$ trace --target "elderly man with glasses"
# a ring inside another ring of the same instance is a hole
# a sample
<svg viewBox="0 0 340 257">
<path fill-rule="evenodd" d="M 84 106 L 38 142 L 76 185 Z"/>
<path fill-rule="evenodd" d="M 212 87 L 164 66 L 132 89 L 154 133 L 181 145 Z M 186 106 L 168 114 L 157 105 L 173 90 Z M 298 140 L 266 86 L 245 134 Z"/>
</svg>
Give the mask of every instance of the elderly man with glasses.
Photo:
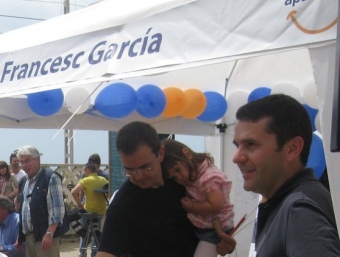
<svg viewBox="0 0 340 257">
<path fill-rule="evenodd" d="M 33 146 L 24 146 L 19 148 L 17 153 L 22 169 L 26 172 L 27 176 L 22 178 L 19 184 L 20 224 L 19 238 L 18 242 L 19 246 L 26 241 L 26 257 L 60 257 L 60 236 L 67 232 L 69 227 L 65 210 L 65 206 L 63 196 L 61 176 L 56 172 L 49 169 L 42 168 L 40 162 L 40 152 Z"/>
</svg>

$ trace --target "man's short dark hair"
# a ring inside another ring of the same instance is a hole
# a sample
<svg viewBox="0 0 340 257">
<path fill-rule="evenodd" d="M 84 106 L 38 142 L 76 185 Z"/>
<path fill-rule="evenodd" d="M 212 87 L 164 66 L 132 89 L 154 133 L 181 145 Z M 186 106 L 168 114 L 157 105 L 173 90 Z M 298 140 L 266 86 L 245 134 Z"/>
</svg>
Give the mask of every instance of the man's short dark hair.
<svg viewBox="0 0 340 257">
<path fill-rule="evenodd" d="M 276 135 L 278 150 L 281 150 L 284 144 L 293 138 L 299 136 L 303 138 L 304 144 L 302 151 L 300 155 L 300 159 L 303 165 L 306 165 L 308 159 L 312 138 L 312 128 L 310 119 L 307 110 L 296 100 L 289 96 L 281 94 L 274 94 L 248 103 L 244 106 L 240 107 L 236 114 L 237 120 L 249 122 L 257 122 L 265 118 L 269 118 L 269 121 L 267 125 L 267 132 Z"/>
<path fill-rule="evenodd" d="M 16 157 L 17 157 L 17 153 L 16 152 L 12 152 L 14 153 L 11 153 L 10 158 L 10 163 L 11 163 L 13 158 Z"/>
<path fill-rule="evenodd" d="M 15 211 L 13 202 L 6 196 L 2 195 L 0 195 L 0 208 L 5 209 L 6 209 L 8 213 L 11 213 Z"/>
<path fill-rule="evenodd" d="M 116 145 L 117 150 L 125 154 L 131 154 L 137 150 L 139 146 L 145 145 L 149 146 L 154 154 L 158 155 L 161 145 L 157 132 L 151 125 L 140 121 L 135 121 L 137 122 L 132 122 L 122 127 L 117 134 Z"/>
<path fill-rule="evenodd" d="M 99 155 L 100 154 L 95 153 L 95 154 L 90 155 L 88 159 L 89 164 L 90 163 L 94 163 L 100 166 L 101 164 L 101 159 Z"/>
</svg>

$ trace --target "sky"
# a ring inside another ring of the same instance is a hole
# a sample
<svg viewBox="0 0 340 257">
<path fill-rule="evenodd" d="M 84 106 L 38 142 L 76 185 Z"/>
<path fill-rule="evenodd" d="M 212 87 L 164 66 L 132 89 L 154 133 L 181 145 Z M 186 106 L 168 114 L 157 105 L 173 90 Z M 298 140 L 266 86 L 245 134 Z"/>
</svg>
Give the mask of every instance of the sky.
<svg viewBox="0 0 340 257">
<path fill-rule="evenodd" d="M 9 157 L 12 152 L 19 147 L 25 145 L 34 145 L 42 154 L 42 163 L 55 164 L 63 164 L 65 159 L 64 152 L 64 131 L 60 131 L 56 129 L 47 130 L 31 129 L 0 129 L 0 138 L 1 142 L 0 153 L 0 159 L 9 162 Z M 4 33 L 11 30 L 26 26 L 60 15 L 64 15 L 64 0 L 0 0 L 0 33 Z M 89 155 L 93 153 L 98 153 L 101 157 L 103 164 L 109 164 L 109 146 L 108 139 L 109 135 L 108 131 L 98 131 L 76 130 L 73 137 L 74 155 L 74 164 L 80 164 L 85 163 Z M 204 138 L 199 136 L 192 136 L 176 135 L 176 139 L 186 144 L 194 150 L 198 152 L 204 151 Z M 76 10 L 97 2 L 97 0 L 70 0 L 70 11 Z"/>
<path fill-rule="evenodd" d="M 0 33 L 2 33 L 25 26 L 27 26 L 60 15 L 64 14 L 64 9 L 63 0 L 9 0 L 0 0 Z M 70 9 L 75 10 L 87 6 L 89 1 L 81 0 L 76 1 L 70 0 Z"/>
</svg>

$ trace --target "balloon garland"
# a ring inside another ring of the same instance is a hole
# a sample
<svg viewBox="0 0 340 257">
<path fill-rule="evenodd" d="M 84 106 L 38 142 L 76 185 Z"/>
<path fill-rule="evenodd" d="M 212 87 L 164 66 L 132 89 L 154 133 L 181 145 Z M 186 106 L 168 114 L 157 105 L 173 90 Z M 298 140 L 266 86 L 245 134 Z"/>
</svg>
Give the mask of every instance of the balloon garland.
<svg viewBox="0 0 340 257">
<path fill-rule="evenodd" d="M 214 122 L 225 116 L 227 124 L 235 121 L 235 113 L 239 107 L 247 102 L 255 101 L 268 95 L 280 93 L 287 94 L 295 98 L 302 103 L 310 118 L 314 132 L 309 156 L 307 166 L 313 168 L 317 178 L 320 178 L 326 167 L 325 154 L 321 137 L 316 134 L 321 131 L 319 112 L 317 108 L 317 96 L 315 86 L 313 83 L 308 84 L 304 89 L 301 96 L 300 90 L 294 85 L 290 83 L 281 83 L 277 84 L 271 88 L 263 86 L 257 87 L 249 93 L 241 90 L 232 92 L 226 99 L 223 95 L 212 91 L 202 92 L 197 89 L 188 89 L 184 91 L 174 86 L 163 89 L 151 84 L 147 84 L 140 87 L 137 91 L 129 85 L 124 83 L 113 83 L 104 88 L 97 96 L 95 100 L 95 109 L 102 114 L 110 118 L 120 119 L 129 115 L 135 110 L 141 116 L 147 118 L 156 118 L 160 116 L 170 118 L 178 116 L 188 119 L 195 119 L 205 122 Z M 84 88 L 78 87 L 69 89 L 65 94 L 65 98 L 62 90 L 58 89 L 28 94 L 27 97 L 28 106 L 33 112 L 41 116 L 50 116 L 56 114 L 64 104 L 67 110 L 72 113 L 79 114 L 84 113 L 90 106 L 90 98 L 88 93 Z"/>
<path fill-rule="evenodd" d="M 239 107 L 247 102 L 251 102 L 271 94 L 280 93 L 287 93 L 298 100 L 304 102 L 303 104 L 308 113 L 312 123 L 313 131 L 320 130 L 320 120 L 317 105 L 315 85 L 310 83 L 304 88 L 302 97 L 299 90 L 294 84 L 286 82 L 277 84 L 270 88 L 266 86 L 260 86 L 256 88 L 249 93 L 241 90 L 232 92 L 226 99 L 223 95 L 213 91 L 209 91 L 203 92 L 195 88 L 184 90 L 174 86 L 162 89 L 155 85 L 151 84 L 147 84 L 142 86 L 136 90 L 131 86 L 120 82 L 111 84 L 104 88 L 96 97 L 95 102 L 94 109 L 106 117 L 119 119 L 130 115 L 134 110 L 143 117 L 151 119 L 161 116 L 167 118 L 171 118 L 179 116 L 186 119 L 196 119 L 205 122 L 213 122 L 218 120 L 225 116 L 227 123 L 232 123 L 235 119 L 235 113 Z M 50 116 L 55 114 L 59 111 L 63 104 L 70 113 L 80 114 L 86 112 L 91 106 L 89 94 L 83 87 L 74 87 L 65 92 L 65 98 L 61 89 L 58 89 L 34 93 L 27 95 L 28 105 L 33 112 L 41 116 Z"/>
</svg>

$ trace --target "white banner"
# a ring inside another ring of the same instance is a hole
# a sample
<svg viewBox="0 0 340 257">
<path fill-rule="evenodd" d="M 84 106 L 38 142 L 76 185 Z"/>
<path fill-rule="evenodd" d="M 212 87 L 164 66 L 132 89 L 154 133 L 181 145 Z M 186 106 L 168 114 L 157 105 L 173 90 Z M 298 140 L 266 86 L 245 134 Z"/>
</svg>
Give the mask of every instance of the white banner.
<svg viewBox="0 0 340 257">
<path fill-rule="evenodd" d="M 145 13 L 150 6 L 143 7 L 140 0 L 129 0 L 129 9 L 138 9 L 138 12 L 131 10 L 131 16 L 126 9 L 121 13 L 118 3 L 122 1 L 105 1 L 94 6 L 86 8 L 86 16 L 82 11 L 56 18 L 56 22 L 48 21 L 6 34 L 0 35 L 0 97 L 44 90 L 51 88 L 69 86 L 71 82 L 84 83 L 102 80 L 117 79 L 133 75 L 137 70 L 141 75 L 144 71 L 157 72 L 160 66 L 164 71 L 174 69 L 177 65 L 188 64 L 198 65 L 208 60 L 212 62 L 224 60 L 234 60 L 249 54 L 255 54 L 265 51 L 284 49 L 333 40 L 336 38 L 337 0 L 228 0 L 166 1 L 162 2 L 175 2 L 171 5 L 165 3 L 151 13 Z M 112 3 L 111 16 L 124 13 L 124 17 L 108 19 L 96 20 L 96 26 L 91 26 L 91 17 L 101 18 L 99 5 L 103 4 L 107 10 Z M 62 35 L 63 30 L 68 31 L 65 26 L 71 26 L 75 23 L 80 32 L 75 35 Z M 25 45 L 27 35 L 35 39 L 34 44 L 30 41 Z M 53 36 L 41 34 L 41 31 L 49 31 Z M 10 50 L 15 38 L 14 50 Z M 51 37 L 58 39 L 49 42 Z M 57 27 L 59 22 L 63 27 Z"/>
</svg>

